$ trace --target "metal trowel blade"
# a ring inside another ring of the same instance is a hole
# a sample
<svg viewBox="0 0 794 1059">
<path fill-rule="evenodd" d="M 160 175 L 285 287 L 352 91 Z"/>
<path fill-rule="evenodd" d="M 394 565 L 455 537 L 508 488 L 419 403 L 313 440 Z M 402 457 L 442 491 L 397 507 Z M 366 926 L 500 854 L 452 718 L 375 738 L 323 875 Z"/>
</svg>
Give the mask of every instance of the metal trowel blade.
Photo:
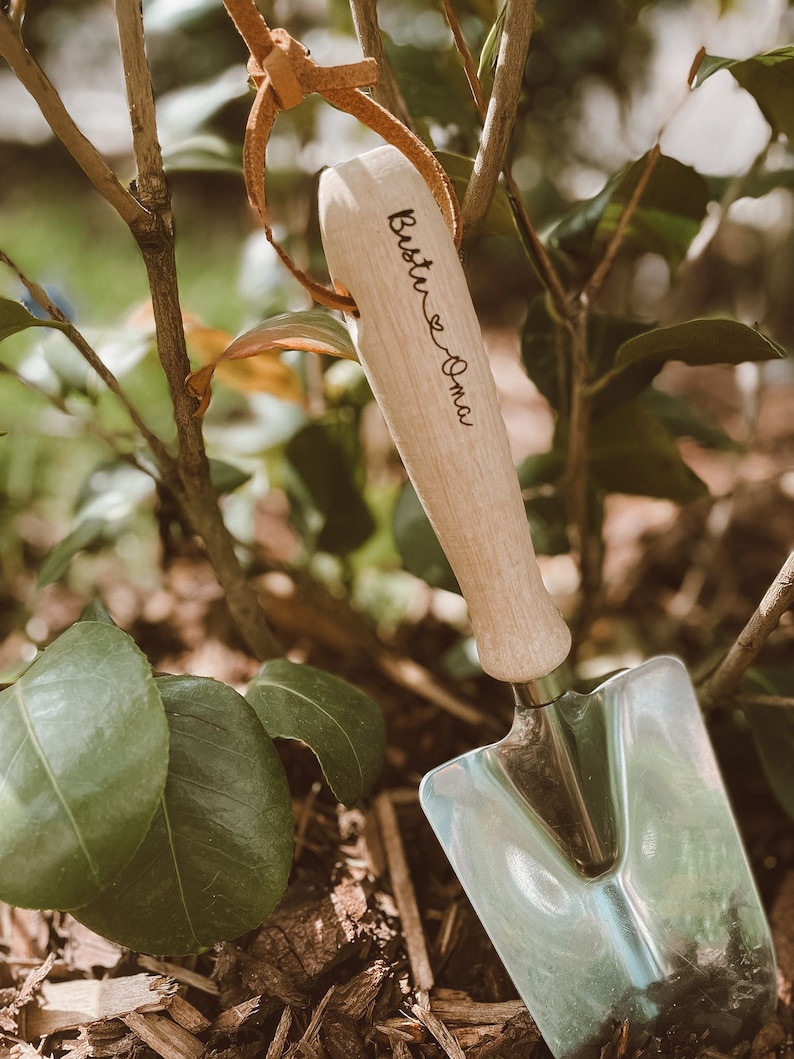
<svg viewBox="0 0 794 1059">
<path fill-rule="evenodd" d="M 503 741 L 468 753 L 428 773 L 420 789 L 421 804 L 476 911 L 550 1049 L 558 1059 L 595 1059 L 618 1025 L 627 1024 L 630 1044 L 671 1032 L 678 1024 L 689 1032 L 704 1033 L 715 1047 L 753 1033 L 774 1008 L 776 974 L 769 930 L 689 677 L 679 661 L 660 657 L 609 680 L 590 696 L 571 693 L 541 710 L 517 710 L 514 727 Z"/>
</svg>

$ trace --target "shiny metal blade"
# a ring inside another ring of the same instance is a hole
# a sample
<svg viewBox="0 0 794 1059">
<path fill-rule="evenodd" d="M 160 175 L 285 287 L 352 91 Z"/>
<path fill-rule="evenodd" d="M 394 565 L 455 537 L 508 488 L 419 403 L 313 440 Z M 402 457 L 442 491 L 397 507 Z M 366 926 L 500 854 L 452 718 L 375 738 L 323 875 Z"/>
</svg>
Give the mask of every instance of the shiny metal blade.
<svg viewBox="0 0 794 1059">
<path fill-rule="evenodd" d="M 587 697 L 571 693 L 542 710 L 518 710 L 512 731 L 502 742 L 463 755 L 429 773 L 420 789 L 421 804 L 486 930 L 552 1052 L 560 1059 L 595 1059 L 617 1025 L 628 1020 L 630 1043 L 661 1035 L 677 1025 L 696 1032 L 707 1030 L 715 1047 L 752 1033 L 775 1007 L 775 963 L 768 927 L 689 677 L 676 659 L 659 658 L 613 678 Z"/>
</svg>

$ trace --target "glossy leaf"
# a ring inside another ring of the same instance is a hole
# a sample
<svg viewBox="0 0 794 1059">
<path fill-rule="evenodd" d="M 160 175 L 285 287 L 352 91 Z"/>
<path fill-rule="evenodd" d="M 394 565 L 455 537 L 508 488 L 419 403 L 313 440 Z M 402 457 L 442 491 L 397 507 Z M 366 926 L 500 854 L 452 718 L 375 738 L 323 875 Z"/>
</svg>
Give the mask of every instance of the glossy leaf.
<svg viewBox="0 0 794 1059">
<path fill-rule="evenodd" d="M 375 530 L 375 523 L 357 485 L 347 451 L 331 425 L 315 422 L 307 425 L 290 439 L 285 449 L 284 484 L 291 504 L 291 520 L 309 548 L 341 556 L 347 555 L 365 542 Z"/>
<path fill-rule="evenodd" d="M 298 665 L 281 658 L 266 662 L 249 686 L 246 695 L 269 736 L 301 740 L 313 751 L 335 796 L 346 806 L 359 801 L 372 785 L 381 767 L 385 748 L 385 726 L 380 709 L 366 694 L 339 678 L 307 665 Z"/>
<path fill-rule="evenodd" d="M 794 142 L 794 46 L 787 46 L 743 60 L 737 60 L 709 55 L 704 56 L 697 73 L 695 84 L 697 87 L 719 70 L 728 69 L 738 83 L 753 96 L 764 116 L 776 134 L 784 134 L 790 142 Z"/>
<path fill-rule="evenodd" d="M 116 881 L 94 901 L 74 911 L 78 919 L 97 932 L 137 951 L 174 954 L 196 953 L 255 928 L 274 909 L 286 886 L 292 860 L 292 820 L 290 796 L 283 767 L 274 747 L 248 703 L 230 687 L 205 677 L 168 676 L 157 678 L 170 729 L 170 758 L 167 781 L 155 819 L 134 859 Z"/>
<path fill-rule="evenodd" d="M 648 331 L 623 343 L 616 353 L 613 372 L 623 371 L 642 363 L 660 366 L 669 360 L 679 360 L 689 365 L 738 364 L 748 361 L 761 362 L 785 357 L 785 353 L 778 345 L 758 331 L 745 325 L 729 319 L 701 319 Z"/>
<path fill-rule="evenodd" d="M 776 796 L 788 813 L 794 818 L 794 770 L 791 765 L 794 760 L 794 708 L 766 705 L 752 705 L 745 708 L 744 713 L 752 731 L 765 773 Z M 779 667 L 750 671 L 745 683 L 756 693 L 794 697 L 794 669 Z"/>
<path fill-rule="evenodd" d="M 28 907 L 68 909 L 83 903 L 98 894 L 127 865 L 146 834 L 165 783 L 168 758 L 168 730 L 162 703 L 147 660 L 125 632 L 101 622 L 80 622 L 66 631 L 40 655 L 20 679 L 0 695 L 0 897 L 9 903 Z"/>
<path fill-rule="evenodd" d="M 705 215 L 709 199 L 708 187 L 703 177 L 692 168 L 663 154 L 658 160 L 627 230 L 624 242 L 642 251 L 659 253 L 675 268 L 680 264 Z M 645 168 L 647 156 L 644 156 L 609 179 L 602 190 L 591 199 L 575 205 L 551 233 L 550 242 L 559 248 L 573 254 L 589 256 L 610 238 Z"/>
<path fill-rule="evenodd" d="M 39 318 L 31 314 L 20 302 L 0 296 L 0 342 L 12 335 L 31 327 L 42 327 L 66 330 L 66 326 L 60 322 Z"/>
<path fill-rule="evenodd" d="M 596 482 L 606 491 L 670 499 L 679 503 L 687 503 L 707 495 L 708 491 L 704 483 L 684 462 L 672 437 L 659 420 L 635 400 L 620 406 L 593 424 L 588 455 L 589 468 Z"/>
</svg>

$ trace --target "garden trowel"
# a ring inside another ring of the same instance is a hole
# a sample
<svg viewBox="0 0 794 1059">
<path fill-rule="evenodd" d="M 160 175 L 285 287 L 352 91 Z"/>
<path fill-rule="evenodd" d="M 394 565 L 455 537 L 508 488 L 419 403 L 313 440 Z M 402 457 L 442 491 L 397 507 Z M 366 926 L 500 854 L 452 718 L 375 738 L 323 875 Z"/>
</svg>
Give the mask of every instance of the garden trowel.
<svg viewBox="0 0 794 1059">
<path fill-rule="evenodd" d="M 477 319 L 449 231 L 423 178 L 394 147 L 383 147 L 323 173 L 320 186 L 320 221 L 330 274 L 358 305 L 350 323 L 359 356 L 401 456 L 467 600 L 482 667 L 488 674 L 513 685 L 517 709 L 513 726 L 503 741 L 465 754 L 426 775 L 420 790 L 421 804 L 483 924 L 548 1045 L 558 1059 L 597 1058 L 601 1047 L 619 1031 L 625 1055 L 652 1036 L 690 1039 L 693 1032 L 718 1049 L 752 1033 L 775 1008 L 775 967 L 770 934 L 689 678 L 680 662 L 665 656 L 613 677 L 588 696 L 562 689 L 559 675 L 570 646 L 569 631 L 541 582 L 519 487 Z"/>
</svg>

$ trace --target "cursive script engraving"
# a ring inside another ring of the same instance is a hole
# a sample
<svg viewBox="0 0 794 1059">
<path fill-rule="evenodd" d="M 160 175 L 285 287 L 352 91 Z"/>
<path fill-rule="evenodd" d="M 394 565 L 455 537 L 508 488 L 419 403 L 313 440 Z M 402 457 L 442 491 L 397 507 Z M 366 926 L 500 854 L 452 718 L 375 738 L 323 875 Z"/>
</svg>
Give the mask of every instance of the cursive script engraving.
<svg viewBox="0 0 794 1059">
<path fill-rule="evenodd" d="M 412 230 L 417 223 L 413 208 L 389 214 L 388 219 L 390 230 L 395 235 L 402 260 L 408 265 L 407 271 L 414 289 L 420 297 L 422 312 L 431 341 L 443 356 L 441 371 L 450 381 L 449 390 L 460 425 L 472 426 L 471 418 L 472 409 L 468 406 L 466 392 L 460 378 L 467 370 L 468 364 L 465 359 L 451 352 L 443 340 L 445 327 L 437 312 L 432 311 L 428 281 L 433 262 L 425 257 L 420 247 L 415 244 Z"/>
</svg>

